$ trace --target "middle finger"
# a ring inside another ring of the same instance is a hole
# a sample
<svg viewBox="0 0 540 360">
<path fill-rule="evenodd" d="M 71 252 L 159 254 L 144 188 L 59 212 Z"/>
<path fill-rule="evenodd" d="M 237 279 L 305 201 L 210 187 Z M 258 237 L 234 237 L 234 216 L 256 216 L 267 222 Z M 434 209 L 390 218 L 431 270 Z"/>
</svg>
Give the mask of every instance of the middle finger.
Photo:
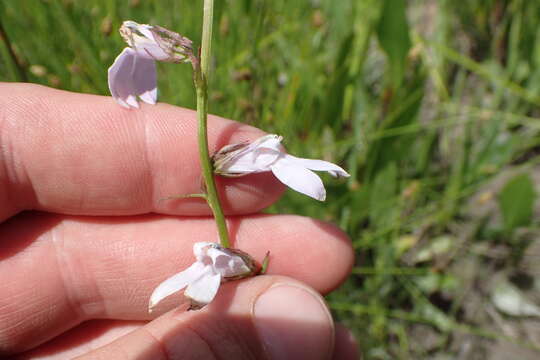
<svg viewBox="0 0 540 360">
<path fill-rule="evenodd" d="M 118 218 L 73 217 L 33 212 L 20 215 L 3 224 L 0 228 L 4 245 L 0 252 L 0 281 L 4 284 L 0 301 L 0 350 L 19 351 L 32 347 L 90 318 L 107 318 L 141 320 L 150 318 L 147 311 L 149 296 L 155 286 L 169 276 L 187 267 L 193 262 L 192 244 L 201 241 L 217 241 L 215 222 L 210 218 L 177 218 L 154 215 Z M 229 227 L 235 247 L 244 250 L 260 262 L 267 250 L 271 252 L 269 273 L 289 276 L 305 282 L 320 292 L 327 292 L 338 286 L 346 276 L 352 264 L 353 255 L 346 235 L 334 226 L 304 217 L 288 215 L 255 215 L 228 219 Z M 173 296 L 167 302 L 171 306 L 180 302 L 179 297 Z"/>
</svg>

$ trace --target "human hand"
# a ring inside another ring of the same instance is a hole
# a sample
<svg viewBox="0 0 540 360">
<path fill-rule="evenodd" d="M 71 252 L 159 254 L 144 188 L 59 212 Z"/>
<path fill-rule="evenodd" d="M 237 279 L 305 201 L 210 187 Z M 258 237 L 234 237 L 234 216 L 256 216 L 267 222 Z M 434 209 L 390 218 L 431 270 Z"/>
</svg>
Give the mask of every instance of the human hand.
<svg viewBox="0 0 540 360">
<path fill-rule="evenodd" d="M 272 253 L 268 275 L 225 283 L 212 303 L 200 310 L 186 312 L 182 306 L 163 315 L 147 313 L 148 299 L 154 287 L 167 277 L 192 264 L 192 244 L 199 241 L 217 241 L 216 228 L 205 200 L 193 198 L 162 201 L 165 197 L 200 192 L 200 177 L 194 112 L 168 105 L 144 106 L 138 111 L 126 111 L 107 97 L 71 93 L 33 85 L 0 83 L 0 310 L 0 355 L 12 355 L 22 359 L 45 358 L 132 359 L 264 359 L 356 359 L 355 343 L 346 329 L 334 325 L 319 293 L 328 293 L 344 280 L 352 266 L 353 253 L 346 235 L 332 225 L 304 217 L 288 215 L 264 215 L 256 213 L 277 200 L 284 188 L 269 172 L 234 179 L 216 178 L 234 247 L 244 250 L 260 261 L 268 249 Z M 216 117 L 209 117 L 209 137 L 211 153 L 226 144 L 259 138 L 263 132 L 252 127 Z M 175 308 L 183 300 L 177 294 L 160 304 L 158 311 Z"/>
</svg>

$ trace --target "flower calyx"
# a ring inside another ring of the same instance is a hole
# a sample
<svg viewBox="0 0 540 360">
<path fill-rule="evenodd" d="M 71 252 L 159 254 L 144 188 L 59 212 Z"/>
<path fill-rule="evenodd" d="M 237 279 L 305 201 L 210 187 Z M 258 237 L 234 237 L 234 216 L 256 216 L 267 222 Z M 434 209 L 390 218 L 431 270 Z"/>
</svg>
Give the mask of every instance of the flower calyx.
<svg viewBox="0 0 540 360">
<path fill-rule="evenodd" d="M 156 25 L 139 24 L 133 21 L 124 21 L 119 31 L 122 37 L 130 47 L 136 51 L 139 56 L 146 56 L 158 61 L 177 63 L 191 61 L 194 56 L 192 42 L 191 40 L 177 33 L 160 26 Z"/>
</svg>

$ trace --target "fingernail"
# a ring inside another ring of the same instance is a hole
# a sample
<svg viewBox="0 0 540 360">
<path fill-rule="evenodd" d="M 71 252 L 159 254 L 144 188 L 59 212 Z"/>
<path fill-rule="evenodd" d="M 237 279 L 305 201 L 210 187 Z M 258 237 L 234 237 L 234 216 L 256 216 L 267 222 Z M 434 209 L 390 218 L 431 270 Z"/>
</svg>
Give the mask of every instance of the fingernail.
<svg viewBox="0 0 540 360">
<path fill-rule="evenodd" d="M 333 347 L 334 335 L 333 321 L 329 312 L 321 297 L 302 287 L 286 284 L 278 284 L 268 289 L 256 300 L 253 310 L 255 326 L 269 359 L 275 360 L 280 359 L 329 359 Z"/>
</svg>

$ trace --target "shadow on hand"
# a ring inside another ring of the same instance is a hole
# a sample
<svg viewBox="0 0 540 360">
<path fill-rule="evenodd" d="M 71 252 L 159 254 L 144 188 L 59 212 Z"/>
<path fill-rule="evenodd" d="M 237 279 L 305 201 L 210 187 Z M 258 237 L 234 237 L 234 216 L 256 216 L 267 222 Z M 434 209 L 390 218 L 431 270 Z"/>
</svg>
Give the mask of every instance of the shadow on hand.
<svg viewBox="0 0 540 360">
<path fill-rule="evenodd" d="M 28 359 L 48 357 L 55 357 L 70 358 L 81 355 L 86 351 L 97 346 L 106 345 L 105 337 L 109 338 L 109 342 L 126 333 L 131 331 L 131 328 L 137 324 L 143 325 L 144 323 L 119 320 L 108 320 L 98 319 L 86 321 L 71 329 L 67 332 L 34 349 L 19 355 L 16 359 Z"/>
<path fill-rule="evenodd" d="M 46 213 L 35 211 L 25 211 L 17 215 L 0 224 L 0 261 L 5 260 L 17 254 L 33 244 L 39 237 L 53 228 L 61 221 L 61 217 Z"/>
</svg>

